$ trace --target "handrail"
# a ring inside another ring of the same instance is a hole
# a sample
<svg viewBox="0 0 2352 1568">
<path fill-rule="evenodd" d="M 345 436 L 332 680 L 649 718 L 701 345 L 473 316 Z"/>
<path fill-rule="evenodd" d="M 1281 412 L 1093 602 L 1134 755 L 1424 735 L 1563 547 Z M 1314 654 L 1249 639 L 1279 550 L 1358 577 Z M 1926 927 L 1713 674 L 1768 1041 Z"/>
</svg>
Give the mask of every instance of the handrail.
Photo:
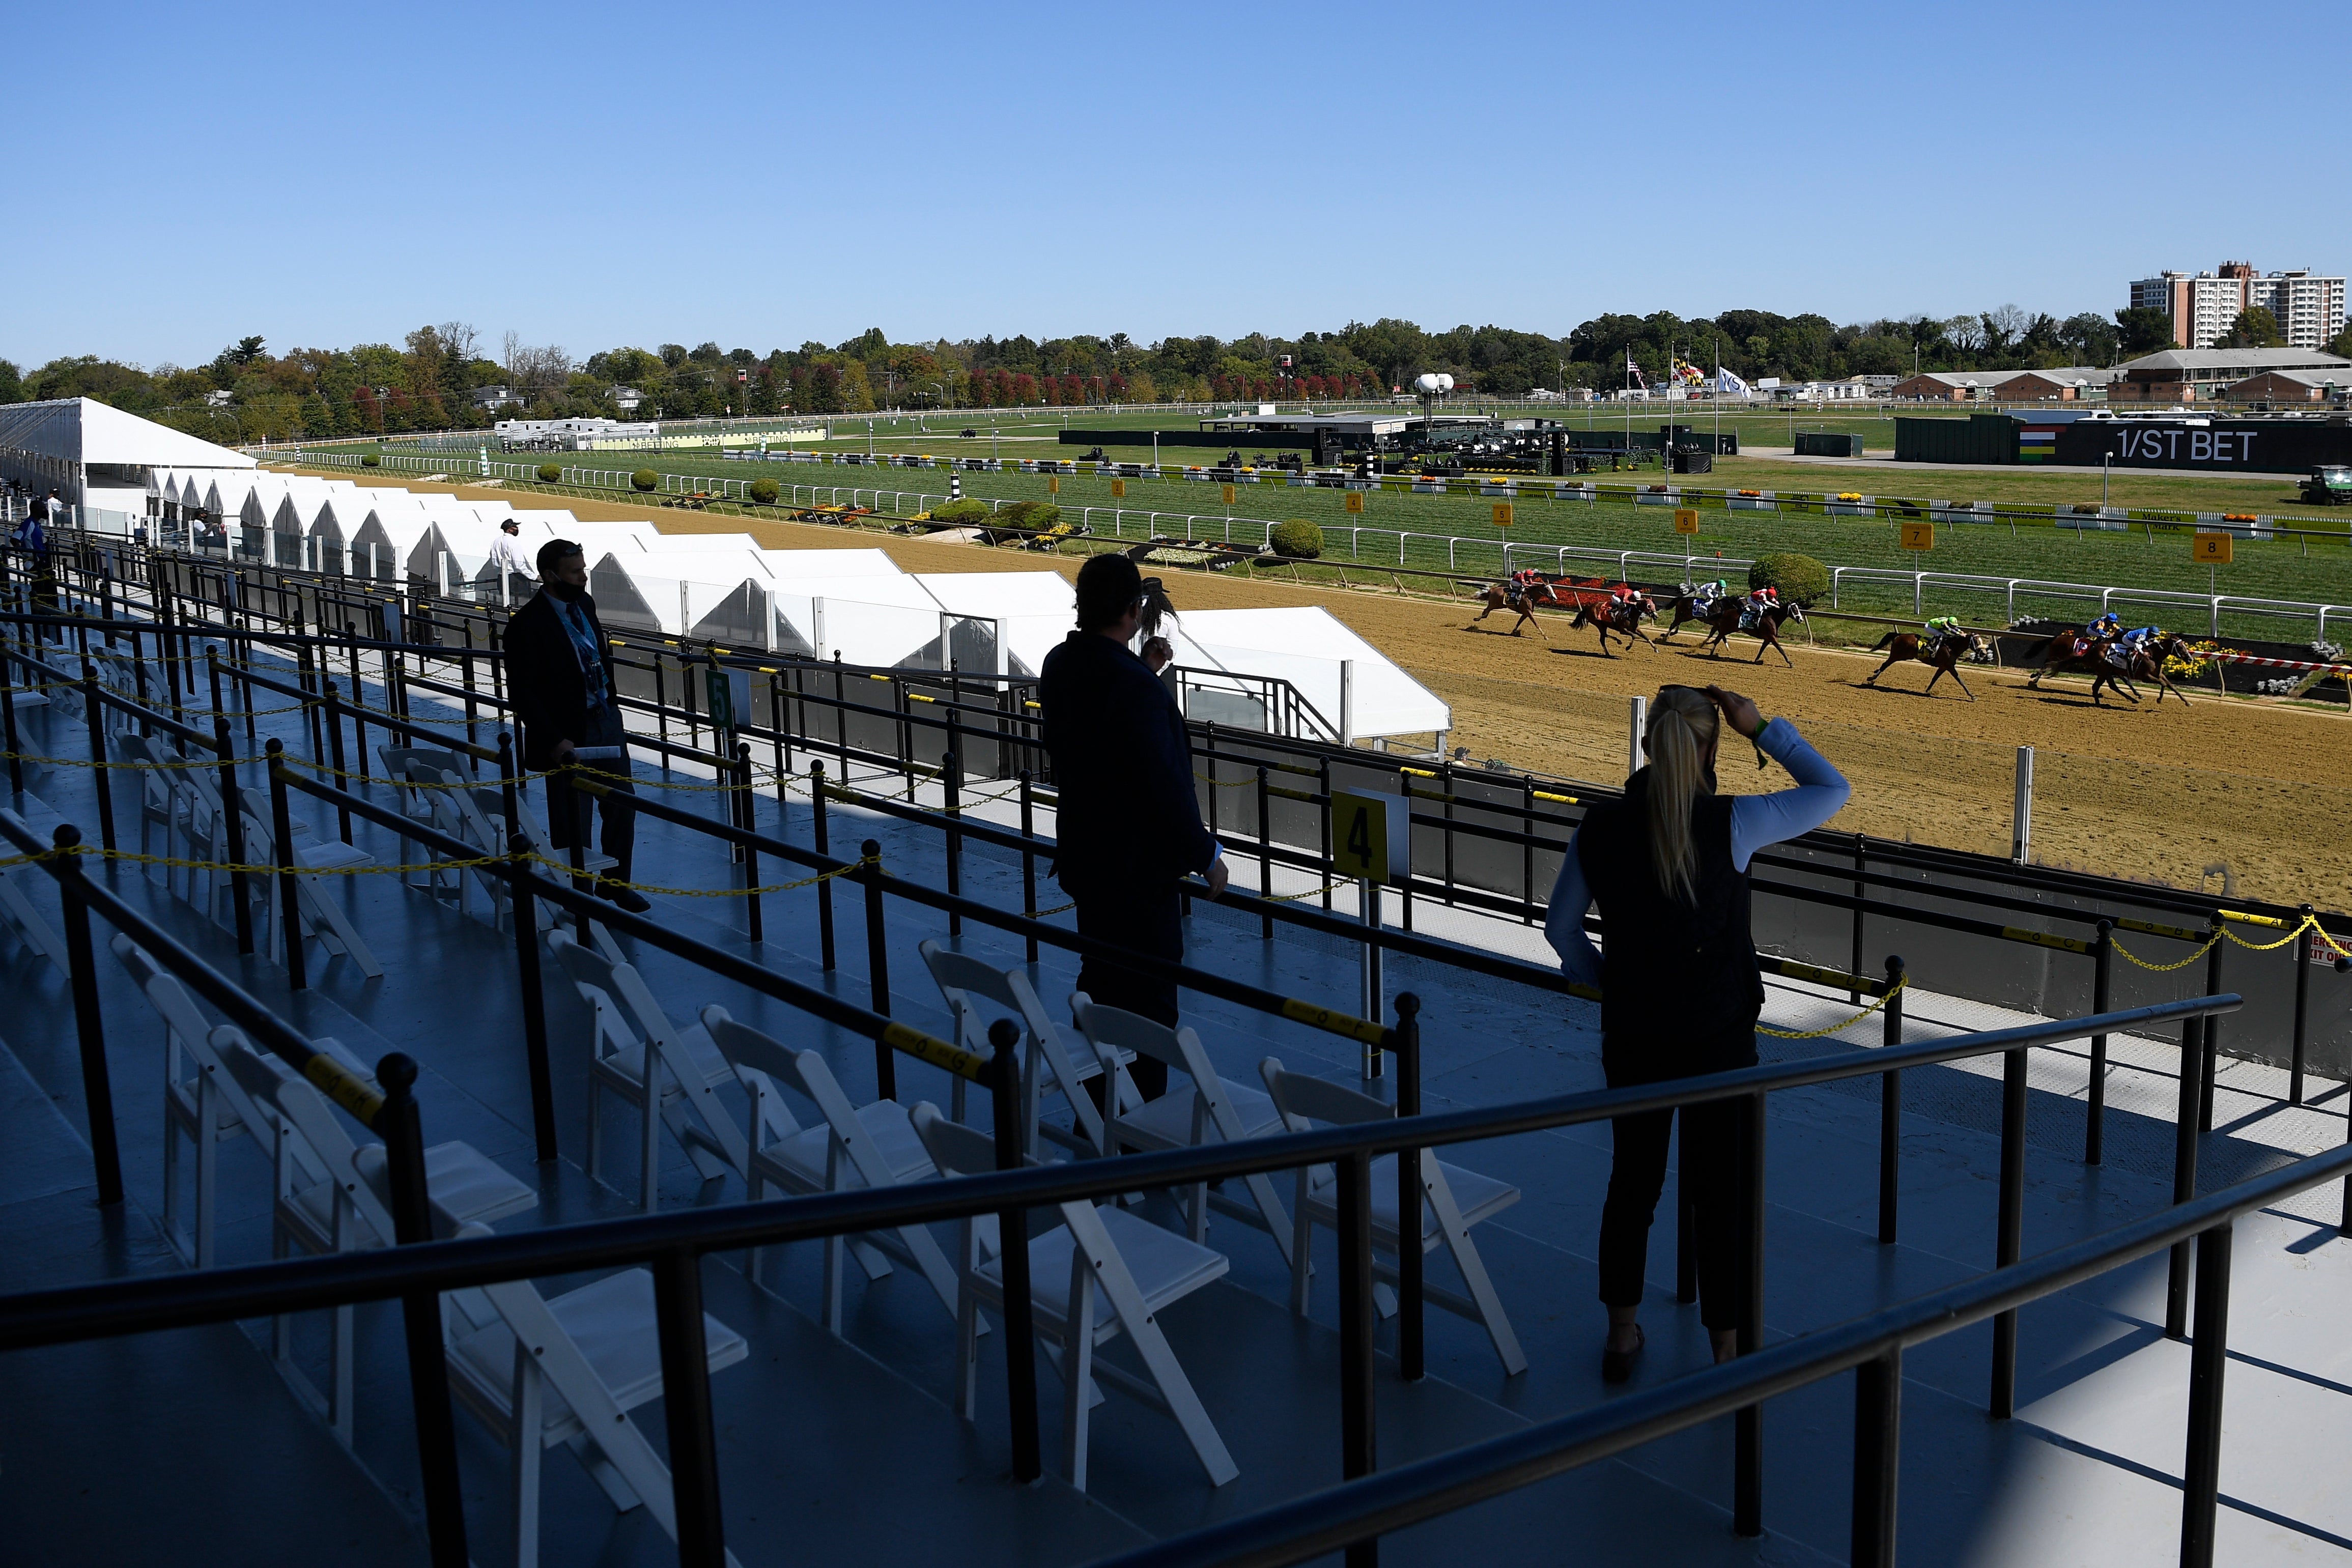
<svg viewBox="0 0 2352 1568">
<path fill-rule="evenodd" d="M 1926 1295 L 1575 1413 L 1357 1479 L 1097 1561 L 1094 1568 L 1280 1568 L 1512 1491 L 1999 1316 L 2168 1248 L 2219 1237 L 2226 1269 L 2228 1229 L 2235 1219 L 2352 1170 L 2352 1145 L 2310 1156 L 2118 1228 Z M 1864 1490 L 1881 1484 L 1875 1466 L 1892 1466 L 1891 1452 L 1859 1454 L 1855 1481 L 1858 1520 Z M 2216 1501 L 2210 1481 L 2200 1493 L 2192 1472 L 2187 1525 Z M 2199 1349 L 2218 1362 L 2204 1320 L 2205 1265 L 2200 1265 Z M 1856 1542 L 1853 1560 L 1892 1563 L 1874 1542 Z M 2218 1396 L 2210 1416 L 2218 1429 Z"/>
<path fill-rule="evenodd" d="M 374 1126 L 384 1097 L 354 1077 L 335 1059 L 320 1051 L 275 1012 L 97 881 L 79 874 L 75 847 L 79 841 L 70 828 L 60 828 L 58 843 L 47 846 L 15 810 L 0 807 L 0 835 L 50 873 L 69 900 L 79 902 L 134 941 L 153 958 L 365 1124 Z"/>
<path fill-rule="evenodd" d="M 2095 1032 L 2235 1011 L 2242 998 L 2227 994 L 1619 1089 L 1578 1092 L 1497 1107 L 1440 1113 L 1170 1150 L 952 1177 L 878 1189 L 862 1188 L 592 1221 L 508 1235 L 0 1295 L 0 1351 L 299 1311 L 421 1290 L 441 1291 L 628 1264 L 657 1253 L 723 1251 L 1115 1196 L 1130 1190 L 1174 1187 L 1362 1155 L 1472 1142 L 2018 1051 Z M 2352 1165 L 2352 1148 L 2318 1158 Z"/>
</svg>

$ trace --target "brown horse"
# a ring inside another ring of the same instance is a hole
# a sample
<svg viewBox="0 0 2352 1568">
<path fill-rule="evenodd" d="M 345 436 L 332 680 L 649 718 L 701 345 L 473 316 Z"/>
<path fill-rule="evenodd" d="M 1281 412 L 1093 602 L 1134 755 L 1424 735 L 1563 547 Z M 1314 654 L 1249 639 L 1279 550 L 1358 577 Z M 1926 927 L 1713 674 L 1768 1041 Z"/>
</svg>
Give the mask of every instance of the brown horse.
<svg viewBox="0 0 2352 1568">
<path fill-rule="evenodd" d="M 1738 632 L 1759 637 L 1760 644 L 1755 662 L 1760 664 L 1767 649 L 1779 651 L 1785 663 L 1793 668 L 1793 663 L 1779 635 L 1780 629 L 1789 619 L 1803 623 L 1801 610 L 1792 601 L 1782 601 L 1761 612 L 1752 628 L 1742 625 L 1744 600 L 1736 598 L 1720 601 L 1704 622 L 1709 627 L 1709 634 L 1701 645 L 1717 657 L 1731 635 Z"/>
<path fill-rule="evenodd" d="M 2195 658 L 2185 636 L 2168 633 L 2155 644 L 2126 653 L 2118 638 L 2095 638 L 2073 629 L 2062 629 L 2042 650 L 2041 666 L 2028 677 L 2027 688 L 2038 690 L 2042 675 L 2060 673 L 2086 674 L 2092 677 L 2091 695 L 2095 706 L 2103 707 L 2102 688 L 2112 687 L 2136 704 L 2140 698 L 2133 679 L 2152 681 L 2158 686 L 2158 706 L 2168 691 L 2187 706 L 2187 697 L 2168 679 L 2162 664 L 2172 657 Z"/>
<path fill-rule="evenodd" d="M 1713 600 L 1707 613 L 1701 613 L 1699 597 L 1694 594 L 1685 593 L 1667 596 L 1658 601 L 1661 618 L 1670 617 L 1666 629 L 1659 634 L 1661 641 L 1669 640 L 1685 625 L 1694 623 L 1712 629 L 1715 612 L 1726 604 L 1738 605 L 1744 596 L 1733 594 Z"/>
<path fill-rule="evenodd" d="M 1908 632 L 1888 632 L 1871 651 L 1888 650 L 1885 662 L 1863 683 L 1870 686 L 1895 664 L 1915 660 L 1928 664 L 1935 671 L 1923 695 L 1931 694 L 1936 682 L 1949 674 L 1970 701 L 1976 700 L 1956 667 L 1963 651 L 1981 653 L 1990 652 L 1985 639 L 1977 633 L 1968 633 L 1964 643 L 1960 638 L 1948 637 L 1937 640 L 1932 647 L 1919 634 Z"/>
<path fill-rule="evenodd" d="M 1636 601 L 1587 594 L 1579 596 L 1580 601 L 1570 630 L 1580 630 L 1591 625 L 1598 630 L 1603 656 L 1612 657 L 1608 645 L 1612 631 L 1623 638 L 1629 647 L 1637 640 L 1647 645 L 1651 640 L 1640 631 L 1641 621 L 1656 619 L 1659 611 L 1655 602 L 1646 598 Z"/>
<path fill-rule="evenodd" d="M 1510 634 L 1517 636 L 1524 626 L 1536 621 L 1536 609 L 1565 610 L 1581 603 L 1579 596 L 1561 597 L 1555 580 L 1537 579 L 1520 586 L 1516 598 L 1508 582 L 1487 582 L 1481 592 L 1482 610 L 1470 624 L 1474 625 L 1496 611 L 1516 612 L 1517 617 Z"/>
</svg>

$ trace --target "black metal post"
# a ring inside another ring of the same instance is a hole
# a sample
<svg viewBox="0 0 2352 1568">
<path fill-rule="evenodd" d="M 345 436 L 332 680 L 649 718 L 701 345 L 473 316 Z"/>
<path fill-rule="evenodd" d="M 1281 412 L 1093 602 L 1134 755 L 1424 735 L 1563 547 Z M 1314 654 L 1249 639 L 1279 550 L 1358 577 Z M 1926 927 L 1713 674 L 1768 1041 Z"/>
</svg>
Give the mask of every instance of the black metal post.
<svg viewBox="0 0 2352 1568">
<path fill-rule="evenodd" d="M 1900 1445 L 1902 1352 L 1899 1346 L 1856 1367 L 1854 1454 L 1850 1561 L 1853 1568 L 1895 1568 Z"/>
<path fill-rule="evenodd" d="M 1374 1363 L 1375 1305 L 1372 1288 L 1371 1186 L 1370 1155 L 1360 1152 L 1338 1158 L 1339 1276 L 1341 1369 L 1342 1478 L 1349 1480 L 1374 1473 L 1377 1464 Z M 1346 1552 L 1347 1568 L 1377 1568 L 1378 1542 L 1373 1539 L 1350 1543 Z"/>
<path fill-rule="evenodd" d="M 235 927 L 240 955 L 250 955 L 255 951 L 249 895 L 244 868 L 247 863 L 243 805 L 236 774 L 232 733 L 226 717 L 216 713 L 214 717 L 215 747 L 217 759 L 218 784 L 231 866 L 229 875 Z M 217 665 L 214 676 L 217 684 Z"/>
<path fill-rule="evenodd" d="M 0 671 L 0 728 L 4 728 L 8 758 L 10 786 L 13 792 L 21 794 L 25 789 L 16 711 L 13 697 L 16 684 L 16 665 L 12 658 L 5 661 L 6 668 Z M 15 634 L 13 629 L 8 634 L 13 643 Z"/>
<path fill-rule="evenodd" d="M 356 633 L 347 631 L 346 635 L 350 671 L 353 685 L 352 717 L 353 746 L 358 765 L 357 772 L 363 782 L 369 779 L 366 758 L 364 700 L 365 696 L 364 673 Z"/>
<path fill-rule="evenodd" d="M 1333 862 L 1330 762 L 1328 758 L 1318 759 L 1318 793 L 1319 842 L 1318 875 L 1325 884 L 1321 893 L 1322 908 L 1327 914 L 1333 910 L 1332 870 Z"/>
<path fill-rule="evenodd" d="M 438 1293 L 427 1291 L 403 1295 L 404 1325 L 431 1557 L 436 1568 L 467 1568 L 468 1559 Z M 394 1051 L 379 1060 L 376 1077 L 385 1094 L 373 1126 L 383 1137 L 396 1244 L 410 1245 L 434 1239 L 420 1117 L 413 1089 L 419 1071 L 413 1059 Z"/>
<path fill-rule="evenodd" d="M 1853 895 L 1856 902 L 1852 912 L 1851 925 L 1851 956 L 1849 974 L 1861 976 L 1864 949 L 1864 913 L 1860 903 L 1865 897 L 1865 886 L 1861 875 L 1865 871 L 1867 837 L 1857 831 L 1853 836 L 1853 853 L 1854 878 L 1852 883 Z M 1850 992 L 1849 1005 L 1860 1006 L 1861 993 L 1857 990 Z"/>
<path fill-rule="evenodd" d="M 1042 1475 L 1027 1211 L 1016 1207 L 999 1211 L 1000 1257 L 1014 1479 L 1032 1483 Z M 991 1024 L 991 1091 L 996 1164 L 998 1170 L 1019 1170 L 1025 1165 L 1021 1112 L 1021 1075 L 1015 1051 L 1021 1030 L 1007 1018 Z M 877 1040 L 877 1050 L 890 1049 Z"/>
<path fill-rule="evenodd" d="M 2222 1427 L 2233 1222 L 2226 1220 L 2197 1237 L 2197 1328 L 2191 1352 L 2180 1556 L 2181 1568 L 2211 1568 L 2214 1560 Z"/>
<path fill-rule="evenodd" d="M 1410 1148 L 1397 1154 L 1399 1273 L 1398 1352 L 1402 1379 L 1412 1383 L 1425 1375 L 1423 1263 L 1421 1218 L 1424 1202 L 1420 1164 L 1422 1150 Z M 1401 992 L 1396 998 L 1396 1021 L 1391 1041 L 1397 1059 L 1396 1108 L 1400 1117 L 1418 1116 L 1422 1110 L 1419 1013 L 1422 1006 L 1416 993 Z"/>
<path fill-rule="evenodd" d="M 2199 1134 L 2195 1125 L 2200 1097 L 2197 1070 L 2198 1049 L 2202 1036 L 2202 1020 L 2193 1017 L 2183 1020 L 2176 1133 L 2176 1153 L 2173 1201 L 2177 1204 L 2188 1201 L 2196 1196 Z M 2188 1339 L 2190 1269 L 2190 1244 L 2183 1241 L 2170 1249 L 2168 1278 L 2166 1334 L 2176 1341 Z"/>
<path fill-rule="evenodd" d="M 2021 1254 L 2029 1052 L 2021 1048 L 2003 1053 L 2000 1166 L 1995 1266 L 2002 1269 L 2017 1262 Z M 2013 1308 L 1994 1317 L 1990 1407 L 1994 1419 L 2009 1419 L 2014 1413 L 2018 1312 Z"/>
<path fill-rule="evenodd" d="M 110 856 L 117 848 L 110 780 L 110 773 L 105 755 L 105 711 L 99 695 L 100 686 L 94 664 L 85 655 L 84 673 L 81 682 L 86 724 L 98 801 L 102 847 Z"/>
<path fill-rule="evenodd" d="M 812 759 L 809 765 L 813 821 L 814 846 L 820 854 L 829 853 L 829 834 L 826 808 L 824 767 L 821 760 Z M 836 965 L 832 880 L 827 880 L 817 884 L 817 894 L 822 969 L 830 974 Z"/>
<path fill-rule="evenodd" d="M 331 678 L 323 682 L 322 706 L 331 757 L 338 792 L 345 791 L 348 782 L 341 713 L 341 704 L 336 682 Z M 348 807 L 338 802 L 338 825 L 341 840 L 347 844 L 352 843 L 352 823 Z"/>
<path fill-rule="evenodd" d="M 1261 764 L 1256 770 L 1256 806 L 1261 872 L 1260 894 L 1263 899 L 1272 899 L 1272 876 L 1269 769 Z M 1274 935 L 1274 920 L 1271 913 L 1262 915 L 1262 940 L 1272 941 Z M 1451 852 L 1451 832 L 1447 836 L 1449 864 Z"/>
<path fill-rule="evenodd" d="M 1760 1349 L 1764 1273 L 1766 1096 L 1760 1093 L 1748 1097 L 1741 1138 L 1743 1161 L 1742 1309 L 1737 1333 L 1737 1354 L 1750 1354 Z M 1735 1476 L 1734 1524 L 1736 1533 L 1748 1538 L 1762 1534 L 1761 1404 L 1743 1407 L 1735 1414 Z"/>
<path fill-rule="evenodd" d="M 2294 953 L 2296 968 L 2294 1008 L 2291 1054 L 2290 1104 L 2303 1104 L 2305 1073 L 2309 971 L 2315 935 L 2305 928 L 2297 934 Z M 2314 915 L 2314 906 L 2307 903 L 2301 905 L 2298 913 L 2306 924 Z"/>
<path fill-rule="evenodd" d="M 289 988 L 297 990 L 307 988 L 300 916 L 291 840 L 290 813 L 283 768 L 283 746 L 273 737 L 265 746 L 266 764 L 270 782 L 275 853 L 273 858 L 278 863 L 279 914 Z"/>
<path fill-rule="evenodd" d="M 298 685 L 307 692 L 316 692 L 326 667 L 325 645 L 322 641 L 318 646 L 318 658 L 315 672 L 311 662 L 312 649 L 309 643 L 298 643 L 295 650 L 298 662 Z M 308 710 L 307 720 L 310 734 L 312 760 L 322 762 L 327 758 L 321 730 L 321 715 L 319 707 L 312 706 Z M 254 697 L 250 681 L 240 685 L 240 705 L 245 714 L 248 742 L 255 739 Z"/>
<path fill-rule="evenodd" d="M 947 891 L 953 897 L 961 894 L 961 837 L 959 830 L 961 764 L 958 751 L 952 747 L 941 756 L 940 771 L 944 813 L 948 825 L 945 831 L 945 868 Z M 952 938 L 961 935 L 961 917 L 959 912 L 950 911 L 949 932 Z"/>
<path fill-rule="evenodd" d="M 507 873 L 510 891 L 510 912 L 515 932 L 527 1063 L 530 1084 L 537 1158 L 543 1162 L 557 1159 L 559 1151 L 554 1113 L 535 899 L 530 873 L 531 844 L 528 835 L 518 831 L 509 836 Z"/>
<path fill-rule="evenodd" d="M 725 1568 L 726 1561 L 699 1258 L 692 1249 L 677 1248 L 656 1259 L 654 1269 L 656 1312 L 680 1568 Z"/>
<path fill-rule="evenodd" d="M 1020 816 L 1020 831 L 1024 842 L 1022 852 L 1023 909 L 1029 918 L 1036 919 L 1039 902 L 1036 894 L 1034 816 L 1034 792 L 1032 774 L 1025 767 L 1018 772 L 1018 791 Z M 1025 961 L 1034 965 L 1040 960 L 1039 944 L 1034 934 L 1024 936 Z"/>
<path fill-rule="evenodd" d="M 2084 1163 L 2095 1166 L 2103 1161 L 2105 1098 L 2109 1036 L 2104 1032 L 2092 1037 L 2087 1103 Z M 2113 924 L 2104 919 L 2098 922 L 2094 954 L 2095 964 L 2093 1013 L 2101 1015 L 2108 1009 L 2111 992 Z"/>
<path fill-rule="evenodd" d="M 502 803 L 509 832 L 520 831 L 520 826 L 519 809 L 520 783 L 516 763 L 513 735 L 502 729 L 498 739 L 499 768 L 500 779 Z"/>
<path fill-rule="evenodd" d="M 871 1002 L 873 1011 L 890 1017 L 889 994 L 880 843 L 875 839 L 862 841 L 860 854 L 865 862 L 856 874 L 864 886 Z M 887 1100 L 897 1099 L 894 1054 L 888 1044 L 877 1040 L 877 1097 Z"/>
<path fill-rule="evenodd" d="M 83 897 L 79 831 L 68 823 L 53 830 L 63 922 L 91 1151 L 100 1206 L 119 1205 L 123 1199 L 122 1177 L 87 903 Z"/>
<path fill-rule="evenodd" d="M 1523 899 L 1523 923 L 1533 925 L 1536 920 L 1535 878 L 1535 853 L 1532 831 L 1535 816 L 1535 788 L 1532 777 L 1522 779 L 1523 800 L 1521 813 L 1521 826 L 1530 841 L 1522 844 Z"/>
<path fill-rule="evenodd" d="M 1882 1073 L 1880 1115 L 1878 1239 L 1882 1245 L 1893 1245 L 1897 1239 L 1902 1101 L 1902 1072 L 1897 1071 Z M 1890 1048 L 1903 1043 L 1903 992 L 1896 988 L 1905 977 L 1904 959 L 1898 955 L 1889 955 L 1885 961 L 1886 983 L 1890 989 L 1883 1015 L 1882 1046 Z"/>
<path fill-rule="evenodd" d="M 747 843 L 737 846 L 741 854 L 747 894 L 748 936 L 752 944 L 764 943 L 762 902 L 759 891 L 759 872 L 756 850 Z M 736 744 L 737 817 L 745 831 L 756 831 L 753 772 L 748 743 L 740 741 Z"/>
<path fill-rule="evenodd" d="M 2211 1013 L 2203 1019 L 2201 1062 L 2197 1072 L 2200 1083 L 2197 1126 L 2200 1134 L 2212 1131 L 2220 1038 L 2220 1015 Z M 2212 943 L 2208 957 L 2206 995 L 2220 994 L 2223 952 L 2227 941 L 2225 922 L 2218 911 L 2212 924 Z"/>
</svg>

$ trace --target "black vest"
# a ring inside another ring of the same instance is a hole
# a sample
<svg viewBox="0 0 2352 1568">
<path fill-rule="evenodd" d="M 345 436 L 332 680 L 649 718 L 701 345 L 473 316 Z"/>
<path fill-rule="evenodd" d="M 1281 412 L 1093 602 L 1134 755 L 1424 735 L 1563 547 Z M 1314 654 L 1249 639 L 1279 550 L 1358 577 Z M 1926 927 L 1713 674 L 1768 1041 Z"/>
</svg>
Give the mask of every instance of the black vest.
<svg viewBox="0 0 2352 1568">
<path fill-rule="evenodd" d="M 1646 767 L 1630 779 L 1623 799 L 1590 808 L 1576 840 L 1582 870 L 1603 919 L 1602 1016 L 1604 1065 L 1612 1084 L 1643 1082 L 1751 1064 L 1756 1060 L 1752 1030 L 1764 998 L 1751 931 L 1749 878 L 1732 865 L 1730 847 L 1731 799 L 1707 794 L 1694 801 L 1695 902 L 1686 905 L 1660 893 L 1651 861 L 1647 796 L 1651 772 Z"/>
</svg>

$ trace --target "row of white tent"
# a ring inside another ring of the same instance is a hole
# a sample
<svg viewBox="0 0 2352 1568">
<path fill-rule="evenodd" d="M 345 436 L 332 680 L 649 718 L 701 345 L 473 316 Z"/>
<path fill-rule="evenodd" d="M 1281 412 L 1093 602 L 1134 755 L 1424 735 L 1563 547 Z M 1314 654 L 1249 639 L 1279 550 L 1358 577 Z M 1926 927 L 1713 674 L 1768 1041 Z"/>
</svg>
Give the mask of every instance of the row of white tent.
<svg viewBox="0 0 2352 1568">
<path fill-rule="evenodd" d="M 664 533 L 648 519 L 587 520 L 571 513 L 271 471 L 155 470 L 153 494 L 164 517 L 216 518 L 229 529 L 232 554 L 261 563 L 389 580 L 420 580 L 492 601 L 531 590 L 528 581 L 499 581 L 487 559 L 505 521 L 515 520 L 524 559 L 557 538 L 579 542 L 591 564 L 591 591 L 609 629 L 866 665 L 1032 675 L 1075 623 L 1073 587 L 1055 570 L 908 573 L 879 549 L 769 549 L 749 534 Z M 1213 676 L 1194 680 L 1188 706 L 1245 724 L 1276 701 L 1269 681 L 1285 680 L 1322 716 L 1326 728 L 1350 738 L 1443 732 L 1451 725 L 1447 706 L 1324 609 L 1191 611 L 1170 630 L 1181 666 L 1231 674 L 1223 694 Z"/>
</svg>

